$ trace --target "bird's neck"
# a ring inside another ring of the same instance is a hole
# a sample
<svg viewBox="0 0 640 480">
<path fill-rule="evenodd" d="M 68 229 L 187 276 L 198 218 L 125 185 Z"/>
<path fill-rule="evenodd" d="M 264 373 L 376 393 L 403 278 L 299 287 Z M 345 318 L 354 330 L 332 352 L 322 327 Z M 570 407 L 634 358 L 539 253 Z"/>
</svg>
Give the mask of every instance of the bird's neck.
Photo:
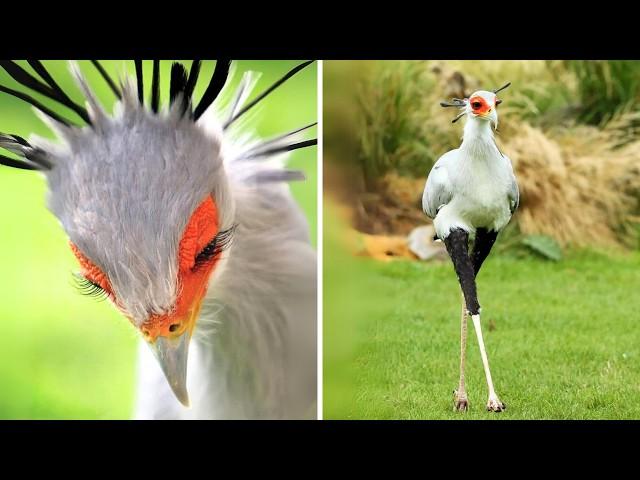
<svg viewBox="0 0 640 480">
<path fill-rule="evenodd" d="M 490 121 L 483 120 L 473 117 L 468 117 L 464 127 L 463 140 L 460 149 L 472 158 L 482 158 L 497 151 L 493 132 Z"/>
<path fill-rule="evenodd" d="M 229 304 L 223 301 L 214 300 L 214 304 L 208 309 L 204 308 L 199 322 L 206 323 L 211 322 L 206 330 L 197 336 L 198 348 L 198 357 L 193 374 L 198 377 L 195 385 L 198 390 L 198 400 L 194 399 L 193 406 L 202 410 L 197 414 L 204 418 L 261 418 L 277 416 L 276 410 L 281 386 L 273 384 L 274 375 L 268 370 L 281 368 L 281 359 L 272 358 L 272 350 L 268 344 L 273 333 L 253 305 L 250 299 L 245 304 Z"/>
</svg>

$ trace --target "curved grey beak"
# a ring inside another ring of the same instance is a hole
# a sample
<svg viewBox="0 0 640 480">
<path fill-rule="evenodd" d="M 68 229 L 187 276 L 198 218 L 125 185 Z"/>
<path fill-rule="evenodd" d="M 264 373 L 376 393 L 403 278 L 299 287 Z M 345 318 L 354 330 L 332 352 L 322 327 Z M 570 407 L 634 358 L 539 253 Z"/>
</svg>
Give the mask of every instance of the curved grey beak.
<svg viewBox="0 0 640 480">
<path fill-rule="evenodd" d="M 148 343 L 159 363 L 165 376 L 175 395 L 182 405 L 189 408 L 190 404 L 186 385 L 188 352 L 191 334 L 186 330 L 182 335 L 171 338 L 160 336 L 152 343 Z"/>
</svg>

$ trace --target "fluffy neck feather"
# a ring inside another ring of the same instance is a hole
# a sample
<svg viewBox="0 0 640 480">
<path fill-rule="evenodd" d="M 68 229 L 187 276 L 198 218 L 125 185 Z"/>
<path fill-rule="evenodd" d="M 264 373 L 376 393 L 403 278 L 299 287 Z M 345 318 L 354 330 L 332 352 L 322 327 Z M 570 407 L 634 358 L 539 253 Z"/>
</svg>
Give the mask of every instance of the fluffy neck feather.
<svg viewBox="0 0 640 480">
<path fill-rule="evenodd" d="M 468 115 L 464 128 L 463 139 L 460 150 L 466 153 L 469 158 L 485 158 L 489 155 L 494 154 L 498 151 L 495 143 L 494 134 L 491 126 L 491 122 Z"/>
</svg>

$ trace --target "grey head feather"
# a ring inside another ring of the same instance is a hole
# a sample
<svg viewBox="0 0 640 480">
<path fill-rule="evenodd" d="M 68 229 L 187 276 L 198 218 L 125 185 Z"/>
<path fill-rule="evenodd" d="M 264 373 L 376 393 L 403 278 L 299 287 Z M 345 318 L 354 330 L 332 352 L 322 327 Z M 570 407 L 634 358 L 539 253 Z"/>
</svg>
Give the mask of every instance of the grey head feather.
<svg viewBox="0 0 640 480">
<path fill-rule="evenodd" d="M 76 61 L 69 61 L 69 68 L 72 75 L 87 101 L 87 111 L 94 128 L 99 129 L 103 127 L 108 122 L 108 118 L 104 109 L 88 85 L 82 74 L 79 66 Z"/>
<path fill-rule="evenodd" d="M 122 103 L 118 116 L 108 117 L 98 112 L 102 111 L 79 72 L 76 68 L 74 74 L 87 98 L 93 113 L 101 115 L 100 129 L 62 129 L 65 147 L 56 151 L 52 160 L 54 168 L 46 173 L 49 189 L 48 201 L 50 210 L 58 217 L 71 241 L 107 275 L 120 305 L 139 325 L 151 314 L 166 313 L 174 304 L 178 293 L 176 282 L 166 279 L 177 279 L 178 248 L 182 233 L 195 208 L 209 195 L 223 195 L 229 193 L 218 139 L 208 134 L 187 118 L 170 114 L 154 115 L 138 103 L 136 91 L 132 81 L 124 82 Z M 233 218 L 228 218 L 231 210 L 219 207 L 231 204 L 228 198 L 214 198 L 219 208 L 222 228 L 233 223 Z"/>
</svg>

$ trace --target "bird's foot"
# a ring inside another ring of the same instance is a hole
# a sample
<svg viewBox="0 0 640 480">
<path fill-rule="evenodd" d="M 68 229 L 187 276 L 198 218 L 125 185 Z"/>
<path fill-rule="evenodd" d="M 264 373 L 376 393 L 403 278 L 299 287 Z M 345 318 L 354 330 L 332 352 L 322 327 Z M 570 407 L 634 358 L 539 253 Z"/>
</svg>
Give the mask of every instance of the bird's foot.
<svg viewBox="0 0 640 480">
<path fill-rule="evenodd" d="M 505 410 L 506 410 L 506 405 L 502 402 L 499 399 L 495 393 L 494 394 L 490 394 L 487 404 L 487 411 L 496 412 L 501 412 Z"/>
<path fill-rule="evenodd" d="M 469 404 L 466 393 L 463 389 L 460 393 L 458 390 L 454 390 L 453 395 L 454 393 L 454 411 L 467 412 Z"/>
</svg>

